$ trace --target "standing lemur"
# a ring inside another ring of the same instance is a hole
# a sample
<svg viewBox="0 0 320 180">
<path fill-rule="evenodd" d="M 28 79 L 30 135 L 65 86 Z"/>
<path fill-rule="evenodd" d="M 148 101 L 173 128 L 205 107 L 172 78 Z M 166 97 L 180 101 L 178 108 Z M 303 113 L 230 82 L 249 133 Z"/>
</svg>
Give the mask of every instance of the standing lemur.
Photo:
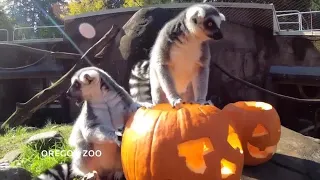
<svg viewBox="0 0 320 180">
<path fill-rule="evenodd" d="M 194 102 L 202 104 L 207 104 L 206 98 L 208 86 L 210 62 L 211 57 L 208 40 L 219 40 L 224 37 L 220 29 L 221 22 L 225 20 L 225 16 L 217 10 L 214 6 L 202 3 L 193 5 L 187 8 L 174 18 L 166 23 L 159 33 L 151 50 L 149 70 L 145 66 L 145 60 L 140 63 L 136 64 L 132 71 L 129 84 L 130 88 L 130 92 L 134 99 L 141 101 L 148 101 L 147 96 L 148 91 L 145 89 L 150 88 L 151 96 L 153 104 L 165 103 L 169 102 L 174 107 L 179 107 L 182 102 Z M 140 74 L 136 71 L 141 71 L 146 69 L 150 72 L 147 75 L 142 73 L 139 77 L 135 76 Z M 150 87 L 146 82 L 148 81 L 150 82 Z M 140 81 L 135 80 L 140 78 Z"/>
<path fill-rule="evenodd" d="M 74 74 L 71 80 L 71 85 L 66 94 L 79 102 L 83 102 L 81 111 L 73 127 L 69 140 L 70 146 L 74 147 L 72 155 L 72 163 L 58 165 L 40 175 L 37 179 L 48 180 L 54 180 L 59 179 L 66 180 L 74 176 L 82 176 L 94 170 L 97 171 L 99 176 L 107 176 L 111 174 L 113 179 L 123 179 L 124 177 L 122 170 L 121 161 L 120 145 L 118 133 L 122 130 L 129 115 L 138 109 L 140 105 L 134 102 L 128 93 L 119 85 L 104 71 L 95 67 L 87 67 L 79 70 Z M 92 157 L 84 156 L 84 151 L 93 150 L 101 150 L 101 157 Z M 100 149 L 93 149 L 97 147 Z"/>
</svg>

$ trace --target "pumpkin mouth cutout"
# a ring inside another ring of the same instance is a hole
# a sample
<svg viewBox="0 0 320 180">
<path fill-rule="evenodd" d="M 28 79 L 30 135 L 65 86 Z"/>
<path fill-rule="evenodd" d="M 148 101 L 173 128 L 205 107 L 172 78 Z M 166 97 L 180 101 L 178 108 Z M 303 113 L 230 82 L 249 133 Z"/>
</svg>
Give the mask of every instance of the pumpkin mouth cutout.
<svg viewBox="0 0 320 180">
<path fill-rule="evenodd" d="M 232 148 L 236 150 L 239 149 L 240 153 L 243 154 L 243 149 L 240 141 L 239 138 L 238 134 L 236 133 L 233 127 L 229 125 L 228 135 L 227 140 L 230 145 L 231 147 L 232 145 Z"/>
<path fill-rule="evenodd" d="M 250 101 L 248 102 L 244 102 L 246 106 L 241 107 L 245 110 L 251 110 L 255 111 L 259 110 L 263 110 L 267 111 L 273 109 L 273 107 L 271 105 L 264 102 L 258 102 Z M 260 109 L 257 109 L 258 108 Z"/>
<path fill-rule="evenodd" d="M 269 134 L 268 130 L 262 125 L 261 124 L 257 124 L 257 125 L 254 130 L 252 136 L 253 137 L 259 137 L 264 136 Z"/>
<path fill-rule="evenodd" d="M 236 170 L 236 165 L 233 163 L 225 159 L 222 159 L 221 162 L 221 175 L 222 179 L 228 178 L 231 175 L 235 174 Z"/>
<path fill-rule="evenodd" d="M 207 167 L 203 156 L 214 151 L 214 149 L 210 139 L 206 137 L 207 138 L 201 138 L 196 140 L 192 140 L 179 144 L 177 148 L 178 148 L 178 153 L 180 157 L 185 157 L 186 163 L 186 165 L 192 172 L 202 174 L 204 173 Z"/>
<path fill-rule="evenodd" d="M 259 159 L 266 158 L 270 155 L 273 155 L 275 152 L 277 148 L 277 145 L 271 146 L 269 146 L 262 151 L 261 152 L 259 148 L 252 145 L 248 142 L 247 145 L 248 151 L 252 157 Z"/>
</svg>

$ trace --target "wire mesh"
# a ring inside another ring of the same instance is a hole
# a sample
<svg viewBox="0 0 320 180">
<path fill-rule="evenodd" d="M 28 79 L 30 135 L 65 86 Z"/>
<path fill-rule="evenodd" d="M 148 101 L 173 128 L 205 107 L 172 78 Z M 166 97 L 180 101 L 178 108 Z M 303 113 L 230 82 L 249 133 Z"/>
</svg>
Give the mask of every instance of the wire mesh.
<svg viewBox="0 0 320 180">
<path fill-rule="evenodd" d="M 320 0 L 208 0 L 205 2 L 231 3 L 236 5 L 240 3 L 242 4 L 243 8 L 235 7 L 233 4 L 228 7 L 221 7 L 217 6 L 227 17 L 229 22 L 240 24 L 247 26 L 259 26 L 273 29 L 273 23 L 274 11 L 264 8 L 268 5 L 273 4 L 276 11 L 276 17 L 279 23 L 278 25 L 280 30 L 291 31 L 297 31 L 320 30 Z M 152 4 L 175 3 L 198 2 L 203 2 L 203 0 L 137 0 L 133 0 L 135 1 L 129 5 L 136 6 L 140 7 Z M 124 1 L 124 5 L 125 4 L 132 1 Z"/>
</svg>

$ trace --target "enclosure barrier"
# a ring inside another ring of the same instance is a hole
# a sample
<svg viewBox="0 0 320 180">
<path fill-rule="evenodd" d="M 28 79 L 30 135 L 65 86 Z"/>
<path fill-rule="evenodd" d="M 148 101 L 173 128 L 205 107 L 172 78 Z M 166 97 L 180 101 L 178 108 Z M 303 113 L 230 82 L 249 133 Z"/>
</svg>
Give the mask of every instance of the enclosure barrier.
<svg viewBox="0 0 320 180">
<path fill-rule="evenodd" d="M 59 31 L 64 30 L 64 25 L 59 25 L 57 26 L 44 26 L 24 27 L 14 27 L 12 33 L 12 39 L 9 39 L 10 35 L 8 29 L 0 29 L 0 32 L 5 32 L 5 38 L 1 39 L 0 42 L 16 43 L 20 43 L 45 42 L 56 42 L 63 41 L 63 36 L 61 32 Z M 44 37 L 43 35 L 40 35 L 41 29 L 43 33 L 47 33 L 48 35 Z"/>
<path fill-rule="evenodd" d="M 320 18 L 316 17 L 320 17 L 320 11 L 315 11 L 301 12 L 297 10 L 288 10 L 286 11 L 276 11 L 276 15 L 279 26 L 279 30 L 281 30 L 277 33 L 280 35 L 296 35 L 315 36 L 320 36 Z"/>
</svg>

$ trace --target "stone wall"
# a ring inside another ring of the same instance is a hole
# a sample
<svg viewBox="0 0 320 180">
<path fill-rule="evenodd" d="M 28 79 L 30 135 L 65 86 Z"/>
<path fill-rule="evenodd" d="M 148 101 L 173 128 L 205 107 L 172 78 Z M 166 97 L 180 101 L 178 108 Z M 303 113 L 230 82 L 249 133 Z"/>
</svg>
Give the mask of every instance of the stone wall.
<svg viewBox="0 0 320 180">
<path fill-rule="evenodd" d="M 235 10 L 224 8 L 219 8 L 227 16 L 227 22 L 222 23 L 222 29 L 225 39 L 211 44 L 212 60 L 218 63 L 235 76 L 248 81 L 265 88 L 276 91 L 267 77 L 270 65 L 287 65 L 318 66 L 320 53 L 314 46 L 312 41 L 299 37 L 294 37 L 274 36 L 272 32 L 272 10 L 267 7 L 263 7 L 252 10 L 244 8 L 236 8 L 237 14 L 246 15 L 241 18 L 235 16 Z M 148 51 L 152 45 L 158 31 L 165 22 L 180 12 L 184 8 L 172 7 L 163 9 L 157 8 L 142 9 L 132 17 L 132 16 L 138 9 L 113 10 L 103 11 L 68 18 L 65 22 L 66 31 L 82 51 L 84 51 L 93 44 L 114 24 L 121 27 L 123 26 L 123 31 L 119 34 L 111 52 L 108 53 L 103 62 L 103 68 L 107 71 L 123 86 L 128 90 L 128 74 L 133 64 L 142 59 L 148 58 Z M 241 100 L 260 100 L 269 102 L 275 105 L 279 99 L 273 97 L 269 95 L 243 85 L 229 78 L 219 70 L 212 66 L 210 76 L 209 92 L 208 96 L 216 105 L 221 107 L 230 102 Z M 81 36 L 78 30 L 79 25 L 85 22 L 91 24 L 96 30 L 96 35 L 93 39 L 88 40 Z M 264 19 L 266 23 L 262 24 L 259 19 Z M 292 95 L 297 97 L 297 94 L 289 94 Z M 288 102 L 295 104 L 295 102 Z"/>
</svg>

